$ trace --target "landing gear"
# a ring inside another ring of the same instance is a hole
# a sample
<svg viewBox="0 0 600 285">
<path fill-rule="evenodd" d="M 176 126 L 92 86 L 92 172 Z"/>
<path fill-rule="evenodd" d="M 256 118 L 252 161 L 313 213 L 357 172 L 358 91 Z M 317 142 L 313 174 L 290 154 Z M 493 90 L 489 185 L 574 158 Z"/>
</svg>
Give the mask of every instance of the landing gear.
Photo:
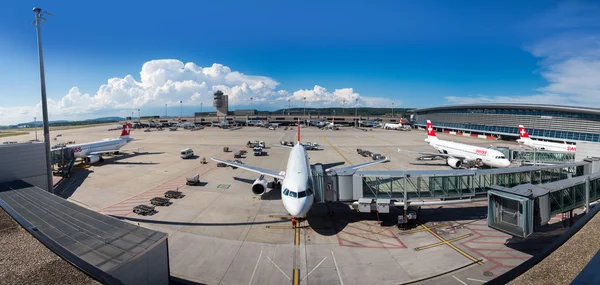
<svg viewBox="0 0 600 285">
<path fill-rule="evenodd" d="M 295 217 L 292 217 L 292 228 L 294 228 L 295 230 L 297 223 L 297 221 Z"/>
<path fill-rule="evenodd" d="M 99 162 L 104 162 L 104 160 L 102 156 L 101 157 L 100 155 Z"/>
</svg>

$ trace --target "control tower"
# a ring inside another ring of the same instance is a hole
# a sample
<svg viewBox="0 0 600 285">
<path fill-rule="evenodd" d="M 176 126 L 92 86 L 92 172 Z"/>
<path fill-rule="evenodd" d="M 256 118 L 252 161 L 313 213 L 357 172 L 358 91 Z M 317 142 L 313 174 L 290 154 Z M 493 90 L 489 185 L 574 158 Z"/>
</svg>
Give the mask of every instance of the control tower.
<svg viewBox="0 0 600 285">
<path fill-rule="evenodd" d="M 228 95 L 224 95 L 223 91 L 217 90 L 214 94 L 213 101 L 213 105 L 216 109 L 217 116 L 227 116 L 228 112 Z"/>
</svg>

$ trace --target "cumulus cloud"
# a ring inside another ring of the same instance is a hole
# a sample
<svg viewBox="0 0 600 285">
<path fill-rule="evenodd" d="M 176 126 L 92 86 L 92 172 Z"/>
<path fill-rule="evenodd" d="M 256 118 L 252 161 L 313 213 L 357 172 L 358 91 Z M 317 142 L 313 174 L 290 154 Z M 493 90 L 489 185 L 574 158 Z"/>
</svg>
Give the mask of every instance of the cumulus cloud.
<svg viewBox="0 0 600 285">
<path fill-rule="evenodd" d="M 127 110 L 127 114 L 122 111 L 121 115 L 128 115 L 131 110 L 139 108 L 157 108 L 165 105 L 178 104 L 181 100 L 188 106 L 199 106 L 201 102 L 206 106 L 212 106 L 212 94 L 219 89 L 229 96 L 230 105 L 240 106 L 249 105 L 251 97 L 255 108 L 266 109 L 274 109 L 287 106 L 288 99 L 300 102 L 306 97 L 307 107 L 338 106 L 345 102 L 346 106 L 356 105 L 356 98 L 361 106 L 387 106 L 391 100 L 377 97 L 363 97 L 351 88 L 343 88 L 329 91 L 324 87 L 316 85 L 311 89 L 292 91 L 278 89 L 279 82 L 267 76 L 248 75 L 238 71 L 233 71 L 230 67 L 216 63 L 209 67 L 201 67 L 192 62 L 185 63 L 174 59 L 160 59 L 146 62 L 141 68 L 139 81 L 131 75 L 120 78 L 110 78 L 94 94 L 84 93 L 77 87 L 73 87 L 59 100 L 47 99 L 50 119 L 88 118 L 98 114 L 108 115 L 119 110 Z M 41 108 L 39 103 L 37 106 L 4 108 L 0 107 L 0 111 L 6 114 L 14 114 L 9 118 L 4 118 L 0 124 L 28 121 L 32 114 L 41 114 Z"/>
</svg>

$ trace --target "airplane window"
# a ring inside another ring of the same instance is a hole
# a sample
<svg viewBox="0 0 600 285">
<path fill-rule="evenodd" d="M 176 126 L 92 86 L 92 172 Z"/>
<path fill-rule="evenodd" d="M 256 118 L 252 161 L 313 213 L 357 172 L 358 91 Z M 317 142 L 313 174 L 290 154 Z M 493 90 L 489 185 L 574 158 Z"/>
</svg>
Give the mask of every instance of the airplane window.
<svg viewBox="0 0 600 285">
<path fill-rule="evenodd" d="M 298 192 L 298 198 L 302 198 L 306 197 L 306 191 L 300 191 L 302 192 Z"/>
<path fill-rule="evenodd" d="M 292 191 L 289 191 L 289 196 L 295 198 L 297 197 L 297 193 Z"/>
<path fill-rule="evenodd" d="M 311 189 L 309 188 L 307 189 L 308 195 L 308 196 L 313 195 L 313 193 Z"/>
<path fill-rule="evenodd" d="M 289 192 L 290 191 L 286 188 L 283 193 L 285 196 L 288 196 Z"/>
</svg>

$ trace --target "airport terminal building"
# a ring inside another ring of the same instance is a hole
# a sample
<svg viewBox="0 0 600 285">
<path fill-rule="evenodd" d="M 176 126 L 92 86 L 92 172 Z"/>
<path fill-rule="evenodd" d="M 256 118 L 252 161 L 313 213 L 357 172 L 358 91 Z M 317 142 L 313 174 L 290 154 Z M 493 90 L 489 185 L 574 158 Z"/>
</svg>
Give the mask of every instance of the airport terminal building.
<svg viewBox="0 0 600 285">
<path fill-rule="evenodd" d="M 579 141 L 600 142 L 600 108 L 595 108 L 534 104 L 473 104 L 471 105 L 463 105 L 447 106 L 419 109 L 414 111 L 415 126 L 425 127 L 427 119 L 432 121 L 434 128 L 459 132 L 468 132 L 476 134 L 489 135 L 506 139 L 515 139 L 519 137 L 518 126 L 523 124 L 532 138 L 545 140 L 574 142 Z"/>
</svg>

